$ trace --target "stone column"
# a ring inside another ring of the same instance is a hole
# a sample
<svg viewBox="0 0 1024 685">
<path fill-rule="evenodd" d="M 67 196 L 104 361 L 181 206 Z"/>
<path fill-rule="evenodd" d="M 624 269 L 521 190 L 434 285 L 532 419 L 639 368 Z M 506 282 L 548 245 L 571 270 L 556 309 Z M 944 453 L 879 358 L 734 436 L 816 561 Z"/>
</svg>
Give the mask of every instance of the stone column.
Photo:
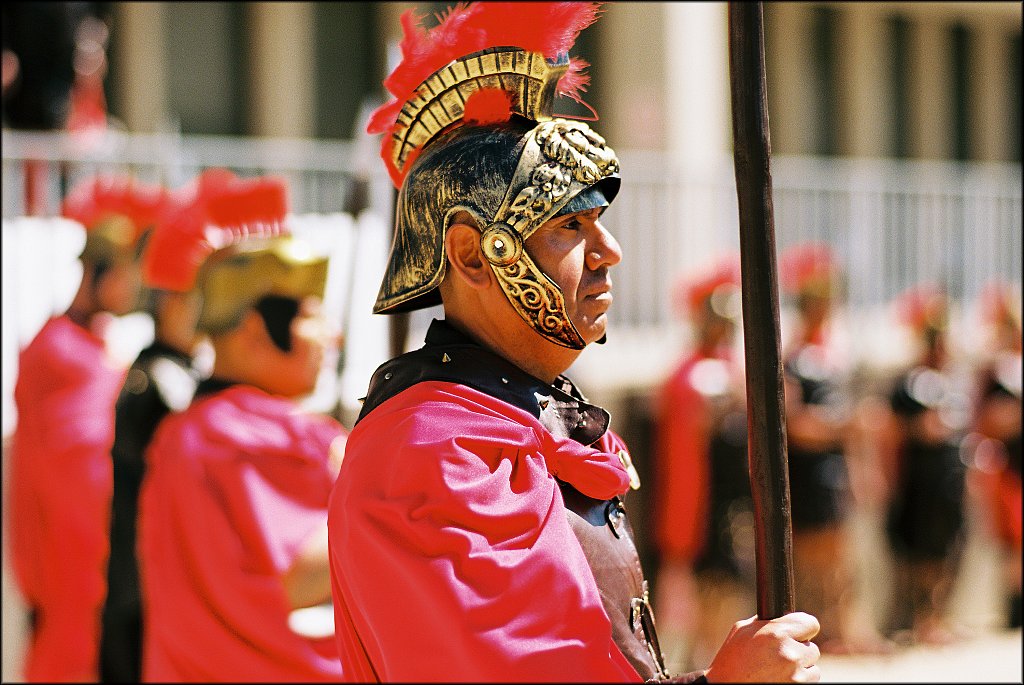
<svg viewBox="0 0 1024 685">
<path fill-rule="evenodd" d="M 250 27 L 250 104 L 248 132 L 252 135 L 278 137 L 307 137 L 312 135 L 315 103 L 313 84 L 315 71 L 313 5 L 306 2 L 254 2 L 247 7 Z"/>
<path fill-rule="evenodd" d="M 666 46 L 665 53 L 666 146 L 669 152 L 687 167 L 701 168 L 731 155 L 731 113 L 729 71 L 727 2 L 705 3 L 666 3 L 663 33 Z"/>
<path fill-rule="evenodd" d="M 594 26 L 585 30 L 600 32 L 599 48 L 603 53 L 589 70 L 595 83 L 600 82 L 600 90 L 607 95 L 598 108 L 599 121 L 596 127 L 615 147 L 625 149 L 663 149 L 666 132 L 666 93 L 670 85 L 666 80 L 665 65 L 671 57 L 666 55 L 666 31 L 665 20 L 667 3 L 633 2 L 612 2 L 605 6 L 605 12 Z M 583 100 L 590 102 L 584 92 Z"/>
<path fill-rule="evenodd" d="M 952 71 L 948 46 L 948 27 L 944 21 L 923 14 L 912 24 L 909 37 L 911 66 L 909 83 L 910 123 L 910 151 L 912 157 L 924 159 L 949 159 L 953 157 L 954 131 L 952 125 L 952 90 L 949 81 Z"/>
<path fill-rule="evenodd" d="M 839 80 L 842 85 L 838 90 L 839 138 L 840 154 L 857 157 L 882 157 L 889 154 L 884 133 L 892 128 L 890 114 L 893 110 L 887 65 L 891 59 L 883 15 L 870 3 L 848 3 L 841 6 L 839 34 L 844 38 L 839 42 L 838 69 Z"/>
<path fill-rule="evenodd" d="M 110 67 L 117 90 L 115 96 L 121 118 L 128 131 L 136 133 L 154 133 L 165 128 L 167 121 L 168 99 L 165 13 L 167 5 L 157 2 L 119 2 L 113 4 L 116 30 L 112 34 L 112 41 L 116 41 L 116 48 L 113 52 Z"/>
<path fill-rule="evenodd" d="M 774 2 L 764 4 L 765 22 L 765 44 L 769 115 L 773 154 L 797 155 L 810 154 L 813 148 L 817 123 L 816 99 L 810 89 L 814 81 L 810 37 L 812 33 L 810 10 L 804 2 Z"/>
<path fill-rule="evenodd" d="M 1006 160 L 1010 157 L 1007 141 L 1010 137 L 1009 125 L 1010 109 L 1009 94 L 1006 87 L 1010 36 L 1006 33 L 1004 23 L 982 19 L 969 27 L 974 37 L 971 42 L 969 92 L 971 155 L 972 159 L 983 161 Z"/>
</svg>

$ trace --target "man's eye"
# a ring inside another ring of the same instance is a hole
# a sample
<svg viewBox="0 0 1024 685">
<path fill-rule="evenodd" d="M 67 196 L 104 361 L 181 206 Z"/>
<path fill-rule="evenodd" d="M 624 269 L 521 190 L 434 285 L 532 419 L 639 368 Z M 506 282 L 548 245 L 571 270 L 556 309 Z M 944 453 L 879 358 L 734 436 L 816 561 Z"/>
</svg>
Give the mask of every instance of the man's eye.
<svg viewBox="0 0 1024 685">
<path fill-rule="evenodd" d="M 576 231 L 581 229 L 581 224 L 578 220 L 574 219 L 563 224 L 563 228 L 570 230 Z"/>
</svg>

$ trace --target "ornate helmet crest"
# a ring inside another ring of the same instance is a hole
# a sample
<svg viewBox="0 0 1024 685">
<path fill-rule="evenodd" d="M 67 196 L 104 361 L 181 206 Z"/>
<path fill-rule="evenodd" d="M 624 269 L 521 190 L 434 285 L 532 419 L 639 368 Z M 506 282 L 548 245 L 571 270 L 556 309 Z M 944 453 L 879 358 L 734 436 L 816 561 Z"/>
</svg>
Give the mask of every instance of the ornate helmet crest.
<svg viewBox="0 0 1024 685">
<path fill-rule="evenodd" d="M 577 99 L 589 80 L 582 72 L 587 64 L 566 54 L 580 32 L 598 17 L 599 2 L 478 2 L 451 8 L 432 31 L 423 30 L 411 10 L 403 15 L 403 61 L 383 83 L 396 98 L 373 113 L 367 131 L 384 134 L 381 153 L 399 192 L 394 242 L 374 313 L 395 313 L 440 304 L 438 288 L 445 274 L 444 234 L 455 212 L 468 211 L 481 230 L 481 246 L 505 294 L 518 313 L 543 336 L 563 346 L 580 350 L 586 344 L 565 312 L 562 292 L 535 264 L 523 244 L 543 223 L 558 215 L 608 205 L 619 189 L 619 164 L 614 152 L 585 122 L 556 116 L 551 112 L 556 94 Z"/>
<path fill-rule="evenodd" d="M 151 287 L 182 292 L 197 289 L 203 299 L 197 328 L 209 334 L 231 329 L 260 298 L 272 294 L 299 298 L 309 295 L 323 296 L 327 272 L 327 258 L 312 255 L 305 245 L 292 237 L 286 221 L 288 209 L 286 184 L 282 179 L 271 177 L 243 179 L 224 169 L 210 169 L 180 191 L 181 206 L 175 216 L 157 228 L 144 255 L 143 277 Z"/>
<path fill-rule="evenodd" d="M 127 176 L 95 176 L 79 183 L 71 189 L 62 202 L 61 215 L 82 224 L 86 230 L 86 241 L 80 259 L 92 263 L 106 263 L 135 258 L 137 247 L 143 234 L 159 222 L 169 206 L 169 193 L 159 184 L 148 184 Z"/>
</svg>

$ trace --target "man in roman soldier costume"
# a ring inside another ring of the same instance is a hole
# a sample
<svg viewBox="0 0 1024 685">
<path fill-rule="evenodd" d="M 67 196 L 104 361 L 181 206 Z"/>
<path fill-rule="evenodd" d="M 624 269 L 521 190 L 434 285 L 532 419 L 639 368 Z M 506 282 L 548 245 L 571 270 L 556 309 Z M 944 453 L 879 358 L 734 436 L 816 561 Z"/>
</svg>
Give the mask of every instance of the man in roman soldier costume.
<svg viewBox="0 0 1024 685">
<path fill-rule="evenodd" d="M 970 383 L 958 370 L 948 341 L 949 298 L 937 284 L 925 283 L 906 290 L 896 301 L 901 320 L 913 334 L 914 355 L 910 364 L 897 374 L 889 394 L 890 413 L 882 452 L 889 482 L 889 498 L 885 530 L 895 566 L 895 587 L 890 629 L 902 637 L 908 629 L 913 640 L 928 644 L 943 644 L 960 637 L 946 615 L 963 556 L 966 533 L 965 490 L 967 469 L 960 449 L 969 422 L 968 393 L 963 390 Z"/>
<path fill-rule="evenodd" d="M 131 364 L 116 403 L 114 442 L 111 452 L 113 471 L 113 494 L 110 525 L 110 552 L 107 568 L 107 587 L 100 643 L 100 681 L 105 682 L 137 682 L 141 681 L 142 613 L 136 554 L 136 525 L 139 490 L 145 474 L 145 451 L 159 422 L 166 414 L 187 408 L 202 374 L 195 359 L 201 338 L 196 329 L 199 297 L 191 283 L 194 264 L 182 269 L 180 254 L 183 245 L 200 238 L 207 201 L 229 187 L 234 175 L 225 169 L 210 169 L 170 196 L 170 206 L 162 219 L 147 238 L 142 260 L 142 277 L 146 292 L 147 309 L 154 323 L 154 339 Z"/>
<path fill-rule="evenodd" d="M 667 679 L 644 578 L 623 503 L 627 491 L 640 485 L 625 445 L 611 429 L 609 413 L 589 401 L 563 373 L 589 343 L 603 341 L 611 299 L 611 269 L 622 259 L 619 245 L 599 219 L 620 188 L 617 155 L 589 125 L 553 114 L 555 94 L 575 95 L 582 82 L 581 63 L 566 56 L 578 33 L 596 18 L 597 3 L 481 2 L 452 8 L 430 32 L 422 29 L 411 12 L 404 15 L 403 61 L 384 83 L 396 98 L 373 115 L 368 131 L 383 134 L 382 155 L 399 190 L 394 243 L 374 312 L 399 313 L 442 303 L 445 319 L 432 322 L 423 347 L 386 362 L 374 373 L 331 497 L 329 523 L 336 631 L 346 678 L 362 681 L 633 681 Z M 816 619 L 797 612 L 772 621 L 740 620 L 707 670 L 679 676 L 680 681 L 817 680 Z"/>
<path fill-rule="evenodd" d="M 655 530 L 659 561 L 655 597 L 661 621 L 661 635 L 667 656 L 697 666 L 708 661 L 737 615 L 754 611 L 754 550 L 752 502 L 748 471 L 746 401 L 743 368 L 734 353 L 735 330 L 740 316 L 740 258 L 731 253 L 678 285 L 675 301 L 691 322 L 692 344 L 660 389 L 657 402 L 656 439 Z"/>
<path fill-rule="evenodd" d="M 837 303 L 841 294 L 843 271 L 830 246 L 819 242 L 795 243 L 779 255 L 780 283 L 791 299 L 796 314 L 794 324 L 783 352 L 789 477 L 791 498 L 794 588 L 798 603 L 820 619 L 822 628 L 817 640 L 825 653 L 885 650 L 872 629 L 860 625 L 855 610 L 852 546 L 847 525 L 854 505 L 848 459 L 854 409 L 850 388 L 851 368 L 841 326 L 837 325 Z"/>
<path fill-rule="evenodd" d="M 208 336 L 215 355 L 211 376 L 200 382 L 188 407 L 161 420 L 146 454 L 146 474 L 139 497 L 138 556 L 143 612 L 143 681 L 332 682 L 343 676 L 330 620 L 310 627 L 309 610 L 331 618 L 327 534 L 327 503 L 344 440 L 345 429 L 332 418 L 303 412 L 296 401 L 313 390 L 330 336 L 320 311 L 329 263 L 289 233 L 285 184 L 277 178 L 231 179 L 184 223 L 160 272 L 181 289 L 195 288 L 201 300 L 197 330 Z"/>
<path fill-rule="evenodd" d="M 111 358 L 103 335 L 112 318 L 138 310 L 140 304 L 139 239 L 157 221 L 166 201 L 165 190 L 124 177 L 94 177 L 75 185 L 63 202 L 62 214 L 86 227 L 85 245 L 80 256 L 84 276 L 67 312 L 48 321 L 21 354 L 15 396 L 18 415 L 12 450 L 9 527 L 12 563 L 18 585 L 30 613 L 31 633 L 23 675 L 30 682 L 96 681 L 98 674 L 98 647 L 101 609 L 104 598 L 111 488 L 110 448 L 113 440 L 115 399 L 126 375 L 123 365 Z"/>
<path fill-rule="evenodd" d="M 974 400 L 973 471 L 977 476 L 983 511 L 999 548 L 1001 592 L 1005 595 L 1005 627 L 1020 628 L 1024 619 L 1022 615 L 1022 542 L 1024 530 L 1022 523 L 1022 384 L 1022 345 L 1021 299 L 1019 285 L 996 280 L 985 287 L 980 299 L 986 353 L 979 361 L 977 384 Z"/>
</svg>

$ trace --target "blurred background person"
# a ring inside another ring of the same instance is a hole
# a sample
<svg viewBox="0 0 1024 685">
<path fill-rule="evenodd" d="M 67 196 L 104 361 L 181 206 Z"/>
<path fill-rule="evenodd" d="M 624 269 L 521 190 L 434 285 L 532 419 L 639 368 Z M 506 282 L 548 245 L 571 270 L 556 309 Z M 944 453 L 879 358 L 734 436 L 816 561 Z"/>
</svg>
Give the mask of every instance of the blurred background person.
<svg viewBox="0 0 1024 685">
<path fill-rule="evenodd" d="M 72 94 L 76 81 L 76 57 L 81 39 L 95 39 L 95 22 L 102 22 L 99 2 L 6 2 L 1 6 L 4 64 L 3 125 L 11 128 L 31 130 L 61 130 L 67 125 L 71 110 Z"/>
<path fill-rule="evenodd" d="M 659 559 L 656 596 L 663 648 L 670 672 L 688 672 L 709 661 L 732 627 L 735 617 L 755 614 L 752 509 L 748 472 L 745 388 L 742 368 L 735 356 L 735 331 L 741 312 L 739 256 L 732 253 L 698 274 L 680 282 L 675 295 L 678 309 L 688 317 L 692 333 L 692 345 L 659 392 L 656 432 L 656 537 Z"/>
<path fill-rule="evenodd" d="M 28 681 L 95 681 L 98 676 L 98 648 L 101 608 L 104 598 L 111 488 L 110 450 L 113 440 L 115 399 L 125 377 L 125 369 L 111 358 L 103 335 L 112 318 L 140 309 L 139 236 L 157 221 L 167 199 L 163 189 L 120 177 L 95 177 L 76 186 L 63 201 L 63 215 L 81 223 L 86 229 L 85 245 L 80 257 L 84 273 L 78 290 L 65 314 L 50 319 L 21 354 L 15 393 L 18 421 L 13 441 L 9 497 L 10 556 L 17 582 L 30 614 L 31 636 L 23 672 Z"/>
<path fill-rule="evenodd" d="M 346 432 L 334 418 L 302 412 L 296 401 L 313 390 L 331 334 L 319 311 L 329 264 L 289 234 L 285 183 L 271 177 L 237 182 L 207 205 L 208 218 L 192 249 L 183 249 L 182 268 L 203 267 L 194 277 L 202 299 L 198 329 L 209 336 L 214 352 L 212 375 L 200 383 L 189 407 L 162 420 L 147 453 L 147 471 L 139 501 L 139 564 L 144 610 L 143 680 L 151 681 L 337 681 L 343 676 L 334 637 L 327 541 L 327 503 L 340 463 Z"/>
<path fill-rule="evenodd" d="M 810 242 L 793 245 L 779 256 L 780 284 L 791 300 L 796 314 L 783 349 L 788 459 L 791 501 L 794 579 L 797 608 L 817 616 L 822 628 L 816 641 L 824 653 L 857 653 L 887 652 L 891 648 L 859 614 L 854 581 L 854 550 L 848 525 L 854 504 L 848 455 L 855 415 L 850 386 L 850 357 L 843 331 L 836 324 L 836 303 L 843 288 L 841 268 L 830 247 L 826 243 Z"/>
<path fill-rule="evenodd" d="M 148 311 L 154 324 L 154 341 L 141 351 L 130 367 L 116 403 L 114 440 L 112 451 L 113 494 L 110 527 L 110 549 L 100 645 L 100 678 L 102 682 L 140 682 L 141 676 L 142 612 L 136 553 L 136 524 L 139 492 L 145 473 L 144 453 L 159 422 L 170 412 L 186 409 L 204 372 L 196 358 L 202 337 L 196 329 L 199 313 L 199 296 L 189 278 L 201 262 L 195 250 L 205 227 L 205 208 L 207 201 L 237 177 L 226 169 L 212 169 L 170 195 L 169 205 L 155 228 L 146 236 L 142 264 L 142 275 Z"/>
<path fill-rule="evenodd" d="M 977 389 L 974 408 L 972 477 L 976 475 L 983 514 L 999 546 L 1000 562 L 999 576 L 1005 609 L 1002 626 L 1019 629 L 1022 624 L 1022 449 L 1021 436 L 1022 414 L 1022 346 L 1021 301 L 1019 286 L 1005 282 L 992 282 L 982 294 L 980 305 L 982 324 L 986 330 L 984 355 L 979 362 Z"/>
<path fill-rule="evenodd" d="M 913 333 L 914 354 L 911 364 L 895 377 L 890 394 L 891 418 L 884 432 L 887 448 L 881 452 L 890 483 L 885 532 L 895 565 L 895 586 L 889 629 L 896 637 L 929 644 L 945 644 L 957 638 L 945 615 L 962 560 L 965 538 L 965 462 L 960 451 L 966 427 L 966 393 L 957 389 L 959 384 L 948 343 L 949 301 L 945 290 L 929 282 L 907 290 L 895 300 L 901 320 Z"/>
<path fill-rule="evenodd" d="M 3 74 L 2 122 L 5 128 L 35 131 L 69 131 L 78 145 L 92 146 L 98 142 L 98 134 L 107 129 L 107 111 L 104 84 L 107 67 L 106 51 L 109 33 L 104 3 L 77 1 L 64 2 L 6 2 L 2 4 Z M 45 202 L 46 164 L 42 160 L 28 159 L 24 161 L 26 215 L 42 215 Z"/>
</svg>

